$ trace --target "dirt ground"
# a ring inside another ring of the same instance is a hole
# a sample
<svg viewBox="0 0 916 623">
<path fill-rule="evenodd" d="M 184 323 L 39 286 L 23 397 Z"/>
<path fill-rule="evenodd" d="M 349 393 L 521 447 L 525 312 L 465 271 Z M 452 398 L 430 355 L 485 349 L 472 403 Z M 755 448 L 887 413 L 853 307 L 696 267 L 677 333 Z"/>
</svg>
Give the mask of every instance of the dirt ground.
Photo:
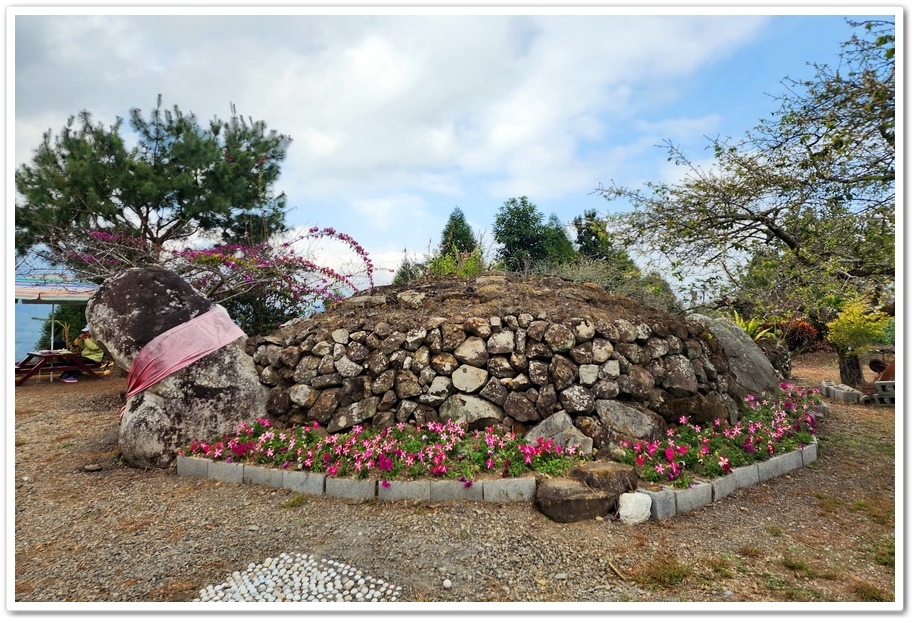
<svg viewBox="0 0 916 623">
<path fill-rule="evenodd" d="M 807 468 L 738 492 L 725 500 L 689 514 L 633 527 L 606 521 L 561 526 L 541 521 L 536 529 L 551 538 L 612 539 L 615 579 L 644 590 L 647 601 L 824 602 L 903 603 L 903 576 L 896 549 L 903 546 L 897 526 L 903 524 L 898 452 L 901 430 L 894 407 L 849 405 L 827 400 L 830 412 L 820 422 L 818 459 Z M 172 566 L 165 574 L 151 571 L 141 580 L 136 577 L 139 565 L 167 565 L 165 549 L 143 554 L 160 540 L 165 548 L 186 547 L 199 552 L 216 525 L 253 520 L 236 516 L 238 509 L 221 507 L 225 500 L 245 498 L 243 510 L 270 503 L 270 517 L 259 517 L 261 527 L 275 516 L 278 534 L 289 530 L 289 511 L 281 508 L 285 493 L 231 490 L 204 482 L 187 483 L 172 471 L 150 472 L 128 468 L 118 460 L 116 421 L 125 378 L 110 376 L 68 384 L 35 378 L 15 390 L 15 601 L 188 601 L 203 586 L 261 553 L 252 542 L 252 550 L 216 551 L 205 565 Z M 822 380 L 840 381 L 835 355 L 815 352 L 795 358 L 791 382 L 817 388 Z M 394 570 L 410 586 L 404 601 L 447 601 L 457 599 L 437 585 L 409 574 L 409 560 Z M 324 549 L 376 573 L 383 565 L 369 549 L 349 549 L 342 535 L 323 536 Z M 156 511 L 157 505 L 171 508 L 176 495 L 191 491 L 198 506 L 187 525 L 158 526 L 157 521 L 175 521 Z M 397 507 L 379 505 L 346 506 L 347 522 L 340 530 L 404 512 Z M 322 499 L 310 503 L 314 516 L 335 510 L 335 502 Z M 113 596 L 96 586 L 98 576 L 122 588 Z M 555 601 L 576 601 L 576 594 L 559 592 L 543 597 Z M 427 509 L 446 518 L 456 509 Z M 119 495 L 117 508 L 108 508 L 105 499 Z M 98 547 L 104 543 L 110 558 L 101 560 Z M 141 549 L 131 539 L 148 535 Z M 131 567 L 120 559 L 137 556 Z M 660 570 L 680 570 L 675 578 Z M 487 509 L 486 516 L 505 511 Z M 865 368 L 867 380 L 875 375 Z"/>
</svg>

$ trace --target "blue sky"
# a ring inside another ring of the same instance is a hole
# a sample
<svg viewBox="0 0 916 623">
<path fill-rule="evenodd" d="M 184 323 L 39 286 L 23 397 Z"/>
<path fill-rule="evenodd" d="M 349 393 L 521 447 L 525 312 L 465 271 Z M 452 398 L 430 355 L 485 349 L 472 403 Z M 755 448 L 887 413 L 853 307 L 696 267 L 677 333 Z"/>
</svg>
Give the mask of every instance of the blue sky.
<svg viewBox="0 0 916 623">
<path fill-rule="evenodd" d="M 612 181 L 625 186 L 678 179 L 681 171 L 668 162 L 661 143 L 671 139 L 700 162 L 709 157 L 707 137 L 739 137 L 778 107 L 771 96 L 783 94 L 782 79 L 810 76 L 810 63 L 835 63 L 842 44 L 853 33 L 845 18 L 860 20 L 878 9 L 816 7 L 803 14 L 797 8 L 725 6 L 711 9 L 645 8 L 638 14 L 618 8 L 540 9 L 527 7 L 450 9 L 415 8 L 403 16 L 383 7 L 369 7 L 346 14 L 306 14 L 304 9 L 282 9 L 284 15 L 226 15 L 216 7 L 207 15 L 176 14 L 182 9 L 152 9 L 157 15 L 114 14 L 114 9 L 91 9 L 89 14 L 54 15 L 54 9 L 8 19 L 15 41 L 8 81 L 14 143 L 7 147 L 17 166 L 29 161 L 44 132 L 60 133 L 68 117 L 86 109 L 104 124 L 126 117 L 134 106 L 148 113 L 161 93 L 165 106 L 196 114 L 201 122 L 230 116 L 230 106 L 293 138 L 276 191 L 288 194 L 288 225 L 331 227 L 354 236 L 382 268 L 395 269 L 405 254 L 420 259 L 437 243 L 450 211 L 459 206 L 475 231 L 488 238 L 497 209 L 509 198 L 526 195 L 546 216 L 554 212 L 564 223 L 592 208 L 601 214 L 616 208 L 593 192 Z M 319 247 L 319 256 L 334 264 L 341 249 Z M 379 273 L 377 283 L 390 281 L 390 274 Z"/>
</svg>

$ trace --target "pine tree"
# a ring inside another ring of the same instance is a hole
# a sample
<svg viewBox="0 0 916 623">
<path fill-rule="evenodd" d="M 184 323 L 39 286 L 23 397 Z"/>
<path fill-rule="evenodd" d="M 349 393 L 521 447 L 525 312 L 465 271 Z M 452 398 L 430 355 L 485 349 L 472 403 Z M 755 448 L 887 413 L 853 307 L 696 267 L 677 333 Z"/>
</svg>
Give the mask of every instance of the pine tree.
<svg viewBox="0 0 916 623">
<path fill-rule="evenodd" d="M 441 254 L 462 253 L 471 253 L 478 244 L 469 225 L 468 224 L 462 211 L 459 207 L 455 207 L 450 216 L 443 230 L 439 250 Z"/>
</svg>

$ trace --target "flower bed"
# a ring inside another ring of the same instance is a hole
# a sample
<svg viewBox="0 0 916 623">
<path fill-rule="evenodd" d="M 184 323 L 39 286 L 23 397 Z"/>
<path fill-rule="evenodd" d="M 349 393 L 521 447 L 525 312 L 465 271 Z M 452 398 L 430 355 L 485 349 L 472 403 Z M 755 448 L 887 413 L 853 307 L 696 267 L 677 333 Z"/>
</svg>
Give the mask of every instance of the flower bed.
<svg viewBox="0 0 916 623">
<path fill-rule="evenodd" d="M 383 484 L 394 479 L 447 478 L 460 480 L 468 486 L 478 477 L 516 477 L 528 472 L 550 475 L 563 475 L 575 462 L 588 459 L 576 446 L 564 447 L 548 439 L 539 438 L 532 444 L 511 433 L 497 434 L 491 426 L 484 431 L 469 432 L 464 422 L 429 423 L 418 429 L 402 424 L 374 432 L 357 425 L 347 434 L 324 434 L 317 423 L 285 430 L 272 429 L 268 420 L 258 419 L 253 426 L 241 421 L 235 435 L 211 442 L 194 441 L 178 453 L 182 455 L 322 473 L 332 477 L 375 478 Z"/>
<path fill-rule="evenodd" d="M 735 468 L 765 461 L 773 456 L 798 450 L 812 443 L 817 428 L 816 413 L 820 409 L 819 390 L 799 388 L 784 382 L 772 396 L 747 396 L 748 411 L 735 425 L 717 420 L 705 428 L 691 424 L 683 417 L 678 429 L 669 429 L 665 439 L 646 442 L 623 442 L 621 461 L 637 466 L 640 478 L 651 483 L 665 483 L 676 488 L 686 488 L 699 477 L 713 478 L 730 474 Z"/>
<path fill-rule="evenodd" d="M 484 431 L 468 432 L 466 423 L 430 423 L 418 429 L 402 424 L 374 432 L 357 425 L 349 433 L 324 435 L 318 423 L 285 430 L 272 429 L 267 419 L 258 419 L 253 426 L 241 421 L 235 435 L 209 442 L 195 441 L 179 451 L 181 455 L 321 473 L 331 477 L 376 478 L 384 487 L 388 481 L 433 478 L 457 479 L 469 486 L 477 477 L 517 477 L 527 472 L 555 476 L 565 474 L 574 463 L 589 459 L 575 445 L 565 448 L 549 439 L 538 438 L 533 445 L 511 433 L 497 434 L 491 426 Z M 812 443 L 817 425 L 815 414 L 820 406 L 818 389 L 805 390 L 784 383 L 773 396 L 747 396 L 748 411 L 735 426 L 717 420 L 705 428 L 681 420 L 681 427 L 669 429 L 664 440 L 621 442 L 618 460 L 636 466 L 640 478 L 649 483 L 663 483 L 676 488 L 687 488 L 699 478 L 714 478 L 729 474 L 736 468 L 764 461 L 776 455 L 798 450 Z"/>
</svg>

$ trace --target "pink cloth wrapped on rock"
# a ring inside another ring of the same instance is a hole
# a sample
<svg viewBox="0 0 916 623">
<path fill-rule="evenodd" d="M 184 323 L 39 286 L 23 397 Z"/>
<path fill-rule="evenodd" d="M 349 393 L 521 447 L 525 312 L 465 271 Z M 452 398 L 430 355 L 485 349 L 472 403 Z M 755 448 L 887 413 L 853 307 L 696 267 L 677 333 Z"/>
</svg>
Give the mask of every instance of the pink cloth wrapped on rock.
<svg viewBox="0 0 916 623">
<path fill-rule="evenodd" d="M 126 400 L 161 381 L 174 372 L 188 365 L 210 353 L 246 335 L 232 320 L 222 307 L 216 307 L 159 335 L 144 346 L 139 352 L 131 365 L 128 375 Z M 119 421 L 123 417 L 127 404 L 121 410 Z"/>
</svg>

